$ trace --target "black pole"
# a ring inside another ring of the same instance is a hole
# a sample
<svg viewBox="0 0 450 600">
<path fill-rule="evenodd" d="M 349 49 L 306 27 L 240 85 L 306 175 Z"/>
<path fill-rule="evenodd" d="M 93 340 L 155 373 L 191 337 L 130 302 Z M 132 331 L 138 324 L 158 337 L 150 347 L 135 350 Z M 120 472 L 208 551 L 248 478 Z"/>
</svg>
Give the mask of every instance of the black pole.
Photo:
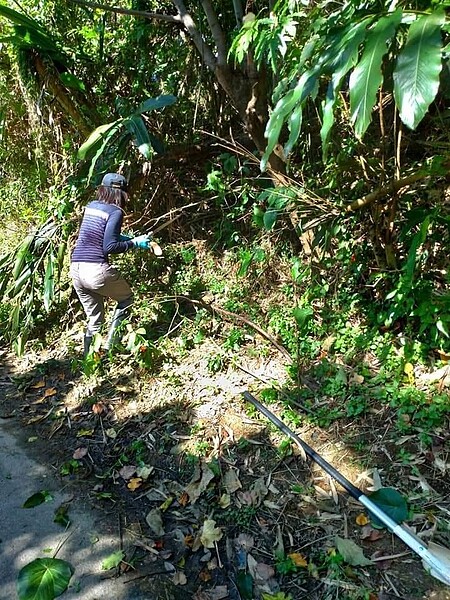
<svg viewBox="0 0 450 600">
<path fill-rule="evenodd" d="M 336 480 L 350 495 L 357 500 L 363 495 L 363 492 L 355 486 L 321 456 L 310 446 L 299 437 L 287 426 L 247 391 L 241 395 L 252 404 L 284 433 L 294 440 L 305 452 L 308 456 L 322 468 L 326 472 Z"/>
</svg>

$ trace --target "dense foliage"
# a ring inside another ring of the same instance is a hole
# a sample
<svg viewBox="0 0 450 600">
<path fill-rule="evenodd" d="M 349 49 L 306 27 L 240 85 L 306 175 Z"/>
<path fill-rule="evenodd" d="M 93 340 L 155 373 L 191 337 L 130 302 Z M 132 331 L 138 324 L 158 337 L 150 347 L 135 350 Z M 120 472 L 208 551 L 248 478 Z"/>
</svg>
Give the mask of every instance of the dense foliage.
<svg viewBox="0 0 450 600">
<path fill-rule="evenodd" d="M 0 82 L 4 99 L 1 118 L 2 213 L 7 229 L 7 251 L 0 262 L 3 336 L 12 340 L 20 352 L 32 328 L 67 301 L 66 249 L 77 223 L 79 206 L 105 171 L 121 169 L 132 179 L 135 214 L 146 214 L 146 197 L 159 183 L 152 175 L 164 173 L 156 166 L 169 160 L 188 175 L 192 148 L 210 147 L 217 135 L 222 145 L 212 166 L 208 161 L 195 185 L 203 186 L 210 212 L 219 214 L 220 231 L 210 228 L 220 247 L 233 247 L 237 240 L 249 245 L 242 255 L 243 272 L 259 257 L 252 248 L 259 235 L 268 235 L 282 253 L 295 258 L 299 265 L 316 264 L 306 279 L 314 290 L 313 277 L 318 268 L 325 278 L 338 267 L 351 297 L 374 326 L 403 332 L 434 349 L 447 350 L 450 318 L 446 258 L 448 241 L 446 127 L 445 103 L 448 96 L 447 21 L 443 9 L 437 3 L 405 4 L 346 1 L 338 11 L 330 1 L 310 6 L 291 0 L 281 0 L 272 6 L 257 2 L 245 13 L 244 4 L 206 1 L 199 3 L 121 1 L 110 10 L 88 1 L 38 3 L 28 0 L 19 7 L 12 2 L 0 4 L 0 20 L 2 33 Z M 218 158 L 226 146 L 228 159 Z"/>
</svg>

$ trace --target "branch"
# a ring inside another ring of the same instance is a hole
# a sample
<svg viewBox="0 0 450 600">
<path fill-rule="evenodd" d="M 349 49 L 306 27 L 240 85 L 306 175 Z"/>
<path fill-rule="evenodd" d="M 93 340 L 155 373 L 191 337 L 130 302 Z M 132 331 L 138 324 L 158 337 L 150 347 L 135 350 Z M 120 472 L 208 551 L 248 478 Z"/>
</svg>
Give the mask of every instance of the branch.
<svg viewBox="0 0 450 600">
<path fill-rule="evenodd" d="M 213 71 L 214 71 L 217 65 L 217 61 L 208 45 L 204 41 L 200 32 L 191 16 L 188 12 L 184 4 L 183 0 L 172 0 L 172 2 L 178 11 L 178 18 L 186 29 L 191 39 L 199 52 L 202 59 L 207 67 Z"/>
<path fill-rule="evenodd" d="M 209 24 L 210 30 L 217 47 L 217 65 L 226 65 L 228 52 L 227 53 L 226 37 L 219 23 L 216 12 L 210 0 L 201 0 L 201 3 Z"/>
<path fill-rule="evenodd" d="M 429 174 L 421 172 L 422 173 L 417 173 L 405 178 L 393 181 L 389 184 L 370 193 L 364 197 L 353 202 L 345 208 L 346 213 L 355 211 L 367 206 L 382 197 L 397 192 L 401 189 L 429 176 Z"/>
<path fill-rule="evenodd" d="M 221 308 L 211 303 L 200 300 L 194 300 L 187 296 L 177 296 L 177 298 L 186 300 L 194 305 L 199 306 L 213 313 L 215 312 L 232 320 L 241 322 L 253 329 L 266 339 L 291 363 L 293 362 L 290 354 L 283 346 L 279 344 L 275 338 L 256 324 L 245 317 Z"/>
<path fill-rule="evenodd" d="M 118 14 L 124 14 L 142 17 L 148 19 L 157 20 L 180 24 L 181 20 L 179 15 L 168 15 L 159 13 L 155 13 L 130 9 L 124 9 L 86 0 L 69 0 L 70 2 L 91 8 L 103 10 Z"/>
<path fill-rule="evenodd" d="M 233 4 L 237 25 L 239 27 L 241 27 L 244 14 L 244 12 L 241 0 L 233 0 Z"/>
</svg>

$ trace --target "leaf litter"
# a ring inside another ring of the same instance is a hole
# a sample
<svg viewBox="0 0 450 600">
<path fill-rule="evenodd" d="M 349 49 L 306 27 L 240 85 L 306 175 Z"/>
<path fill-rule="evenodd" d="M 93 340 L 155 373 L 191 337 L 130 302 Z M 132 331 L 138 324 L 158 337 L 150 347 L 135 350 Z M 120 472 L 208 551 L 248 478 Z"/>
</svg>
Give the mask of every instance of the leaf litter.
<svg viewBox="0 0 450 600">
<path fill-rule="evenodd" d="M 128 573 L 125 563 L 131 560 L 136 571 L 126 576 L 138 577 L 141 572 L 154 580 L 170 577 L 175 598 L 191 597 L 195 600 L 234 599 L 248 597 L 257 600 L 327 599 L 337 588 L 350 600 L 364 589 L 371 600 L 379 600 L 394 590 L 410 598 L 441 593 L 438 585 L 426 575 L 411 554 L 386 532 L 373 526 L 368 515 L 314 466 L 305 462 L 297 450 L 283 456 L 278 452 L 284 436 L 269 429 L 265 420 L 250 415 L 239 394 L 246 386 L 256 391 L 254 378 L 232 370 L 227 373 L 227 390 L 220 386 L 224 376 L 197 377 L 196 373 L 205 373 L 205 348 L 196 356 L 193 352 L 189 363 L 171 371 L 174 384 L 168 384 L 164 372 L 147 387 L 140 375 L 124 368 L 116 380 L 100 377 L 94 382 L 73 384 L 69 370 L 65 379 L 42 378 L 27 389 L 59 391 L 44 398 L 53 402 L 63 424 L 47 446 L 56 467 L 72 459 L 80 466 L 72 472 L 74 487 L 99 510 L 117 511 L 123 528 L 124 550 L 113 553 L 104 568 Z M 378 461 L 372 470 L 354 469 L 343 457 L 338 430 L 329 436 L 325 430 L 308 425 L 300 434 L 339 469 L 350 469 L 344 474 L 370 492 L 388 483 L 401 489 L 415 482 L 416 474 L 403 465 L 391 475 L 386 461 Z M 435 474 L 446 475 L 448 461 L 444 451 L 437 447 L 429 459 L 435 470 L 426 474 L 427 490 L 419 477 L 416 481 L 422 493 L 432 494 L 437 485 Z M 262 368 L 260 359 L 246 360 L 246 371 L 271 373 L 279 386 L 285 376 L 284 365 L 271 355 Z M 23 412 L 28 434 L 45 441 L 51 424 L 47 418 L 33 421 Z M 433 526 L 432 501 L 413 524 L 422 530 Z M 384 436 L 385 457 L 398 440 Z M 437 491 L 440 507 L 449 511 L 448 497 Z M 359 422 L 360 429 L 369 432 L 375 424 Z M 90 478 L 86 473 L 100 475 L 102 483 Z M 25 407 L 28 398 L 24 392 L 22 402 Z"/>
</svg>

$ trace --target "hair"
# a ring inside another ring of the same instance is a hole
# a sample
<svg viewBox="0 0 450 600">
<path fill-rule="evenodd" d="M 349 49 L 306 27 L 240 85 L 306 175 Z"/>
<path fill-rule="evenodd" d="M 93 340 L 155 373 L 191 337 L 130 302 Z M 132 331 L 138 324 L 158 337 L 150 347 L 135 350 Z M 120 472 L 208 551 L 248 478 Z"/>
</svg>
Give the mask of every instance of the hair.
<svg viewBox="0 0 450 600">
<path fill-rule="evenodd" d="M 123 209 L 124 209 L 126 203 L 128 198 L 128 194 L 124 191 L 119 188 L 108 187 L 106 186 L 100 185 L 97 190 L 97 200 L 98 200 L 107 204 L 113 204 L 118 206 Z"/>
</svg>

